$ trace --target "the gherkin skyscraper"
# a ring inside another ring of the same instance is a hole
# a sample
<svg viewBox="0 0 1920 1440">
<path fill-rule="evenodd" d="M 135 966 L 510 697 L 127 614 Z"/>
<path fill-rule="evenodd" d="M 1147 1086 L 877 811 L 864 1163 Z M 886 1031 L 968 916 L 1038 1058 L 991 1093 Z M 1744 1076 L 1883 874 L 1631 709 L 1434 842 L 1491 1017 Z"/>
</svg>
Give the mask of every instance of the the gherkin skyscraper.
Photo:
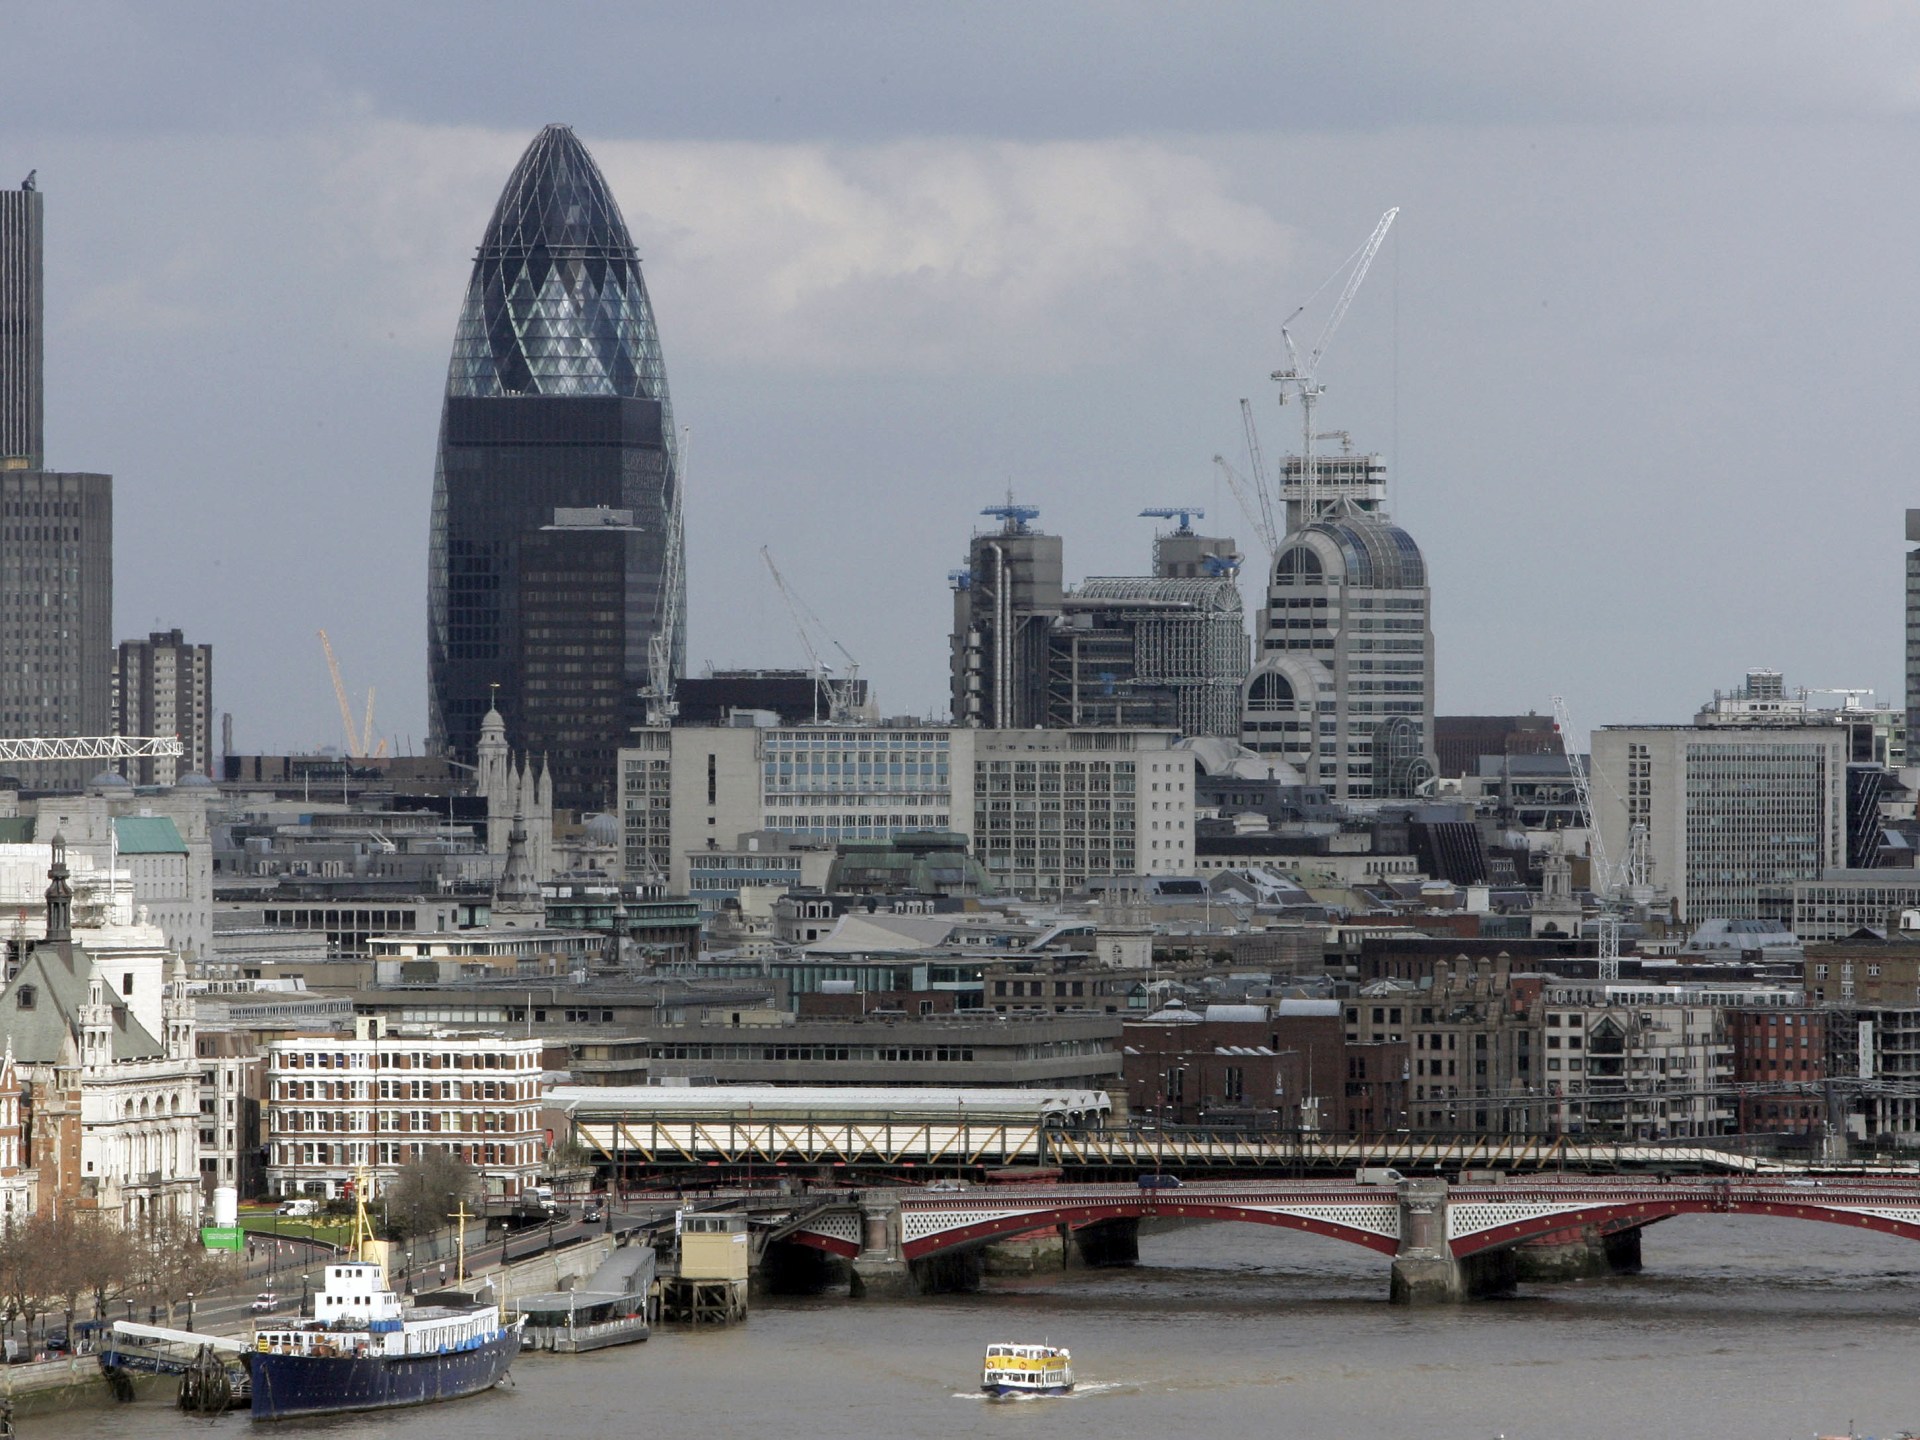
<svg viewBox="0 0 1920 1440">
<path fill-rule="evenodd" d="M 534 139 L 506 183 L 478 251 L 453 342 L 434 485 L 429 578 L 429 707 L 433 745 L 453 758 L 472 764 L 483 716 L 496 704 L 516 742 L 549 761 L 557 806 L 581 810 L 611 805 L 617 747 L 643 718 L 649 641 L 670 622 L 673 674 L 684 668 L 683 569 L 677 554 L 678 465 L 665 367 L 640 264 L 621 212 L 594 161 L 568 127 L 550 124 Z"/>
</svg>

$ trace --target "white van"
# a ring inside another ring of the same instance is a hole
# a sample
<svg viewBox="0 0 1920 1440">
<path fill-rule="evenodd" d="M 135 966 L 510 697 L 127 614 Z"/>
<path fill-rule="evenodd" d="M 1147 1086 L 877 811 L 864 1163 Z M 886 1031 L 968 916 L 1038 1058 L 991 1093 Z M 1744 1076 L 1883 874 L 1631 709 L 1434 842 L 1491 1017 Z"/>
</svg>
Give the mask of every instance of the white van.
<svg viewBox="0 0 1920 1440">
<path fill-rule="evenodd" d="M 318 1213 L 319 1203 L 312 1199 L 292 1199 L 282 1203 L 277 1210 L 277 1215 L 296 1218 L 310 1217 Z"/>
<path fill-rule="evenodd" d="M 1358 1184 L 1381 1186 L 1396 1186 L 1403 1182 L 1405 1178 L 1398 1170 L 1390 1167 L 1362 1167 L 1355 1172 L 1355 1180 Z"/>
</svg>

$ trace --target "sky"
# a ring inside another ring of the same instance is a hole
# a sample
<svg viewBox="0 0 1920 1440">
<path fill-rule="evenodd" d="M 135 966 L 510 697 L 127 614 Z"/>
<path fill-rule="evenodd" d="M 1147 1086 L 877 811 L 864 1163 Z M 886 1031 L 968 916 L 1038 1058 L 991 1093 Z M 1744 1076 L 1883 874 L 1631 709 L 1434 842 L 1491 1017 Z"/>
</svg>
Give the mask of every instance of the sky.
<svg viewBox="0 0 1920 1440">
<path fill-rule="evenodd" d="M 446 360 L 474 249 L 513 161 L 543 123 L 571 123 L 606 172 L 644 260 L 679 422 L 691 429 L 686 499 L 691 667 L 803 663 L 760 547 L 873 683 L 883 712 L 944 714 L 952 570 L 984 508 L 1012 493 L 1064 539 L 1069 577 L 1146 571 L 1157 506 L 1196 504 L 1258 564 L 1263 547 L 1217 477 L 1216 453 L 1245 466 L 1238 401 L 1249 398 L 1269 457 L 1297 445 L 1298 408 L 1275 405 L 1282 325 L 1395 205 L 1400 217 L 1323 363 L 1320 421 L 1387 459 L 1394 511 L 1429 559 L 1441 714 L 1543 711 L 1564 694 L 1576 725 L 1682 720 L 1751 667 L 1902 699 L 1903 509 L 1920 503 L 1914 385 L 1920 293 L 1920 10 L 1905 3 L 1201 3 L 370 4 L 0 3 L 0 185 L 36 170 L 47 204 L 48 464 L 116 476 L 116 633 L 175 627 L 215 647 L 215 700 L 243 753 L 337 746 L 343 732 L 315 631 L 328 630 L 358 708 L 375 687 L 377 731 L 403 752 L 424 743 L 427 517 Z"/>
</svg>

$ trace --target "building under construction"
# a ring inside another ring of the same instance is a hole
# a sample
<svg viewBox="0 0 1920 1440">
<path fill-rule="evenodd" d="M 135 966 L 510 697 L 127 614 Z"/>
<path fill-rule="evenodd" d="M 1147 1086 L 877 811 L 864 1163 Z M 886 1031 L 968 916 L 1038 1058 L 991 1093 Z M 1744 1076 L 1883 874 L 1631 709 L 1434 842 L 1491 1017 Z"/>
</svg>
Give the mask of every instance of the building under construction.
<svg viewBox="0 0 1920 1440">
<path fill-rule="evenodd" d="M 973 536 L 967 568 L 954 572 L 953 709 L 957 724 L 998 729 L 1128 726 L 1176 729 L 1187 736 L 1238 734 L 1241 691 L 1248 669 L 1248 645 L 1240 594 L 1233 578 L 1239 564 L 1232 539 L 1197 536 L 1186 523 L 1156 541 L 1156 576 L 1091 578 L 1075 590 L 1064 586 L 1061 538 L 1033 529 L 1034 508 L 1009 504 L 984 511 L 1003 520 L 999 530 Z"/>
</svg>

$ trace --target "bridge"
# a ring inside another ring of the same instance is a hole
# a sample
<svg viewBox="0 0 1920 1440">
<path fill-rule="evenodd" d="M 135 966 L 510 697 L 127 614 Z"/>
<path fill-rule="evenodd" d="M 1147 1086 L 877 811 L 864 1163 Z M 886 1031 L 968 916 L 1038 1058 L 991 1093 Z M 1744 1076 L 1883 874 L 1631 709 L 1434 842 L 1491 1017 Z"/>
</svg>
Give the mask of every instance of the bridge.
<svg viewBox="0 0 1920 1440">
<path fill-rule="evenodd" d="M 1295 1175 L 1387 1167 L 1410 1171 L 1480 1169 L 1617 1173 L 1663 1169 L 1684 1169 L 1756 1175 L 1804 1173 L 1804 1166 L 1702 1144 L 1596 1143 L 1556 1137 L 1401 1132 L 1368 1136 L 1336 1136 L 1307 1132 L 1238 1132 L 1229 1130 L 1063 1129 L 1032 1120 L 757 1119 L 739 1114 L 663 1119 L 581 1108 L 572 1115 L 572 1138 L 616 1175 L 715 1167 L 833 1167 L 879 1170 L 907 1178 L 916 1171 L 1051 1166 L 1090 1175 L 1173 1169 L 1185 1173 Z"/>
<path fill-rule="evenodd" d="M 1051 1232 L 1073 1240 L 1095 1262 L 1123 1263 L 1137 1255 L 1137 1224 L 1144 1219 L 1248 1222 L 1328 1236 L 1392 1257 L 1390 1297 L 1400 1304 L 1449 1302 L 1509 1289 L 1516 1279 L 1638 1268 L 1639 1234 L 1648 1225 L 1683 1213 L 1738 1214 L 1827 1222 L 1920 1240 L 1920 1182 L 1849 1179 L 1822 1181 L 1675 1177 L 1656 1182 L 1588 1179 L 1452 1185 L 1436 1177 L 1377 1187 L 1346 1182 L 1203 1182 L 1161 1187 L 1119 1184 L 990 1186 L 960 1191 L 874 1190 L 836 1202 L 821 1201 L 787 1228 L 783 1238 L 851 1261 L 856 1292 L 915 1293 L 939 1286 L 940 1262 L 998 1240 Z"/>
</svg>

